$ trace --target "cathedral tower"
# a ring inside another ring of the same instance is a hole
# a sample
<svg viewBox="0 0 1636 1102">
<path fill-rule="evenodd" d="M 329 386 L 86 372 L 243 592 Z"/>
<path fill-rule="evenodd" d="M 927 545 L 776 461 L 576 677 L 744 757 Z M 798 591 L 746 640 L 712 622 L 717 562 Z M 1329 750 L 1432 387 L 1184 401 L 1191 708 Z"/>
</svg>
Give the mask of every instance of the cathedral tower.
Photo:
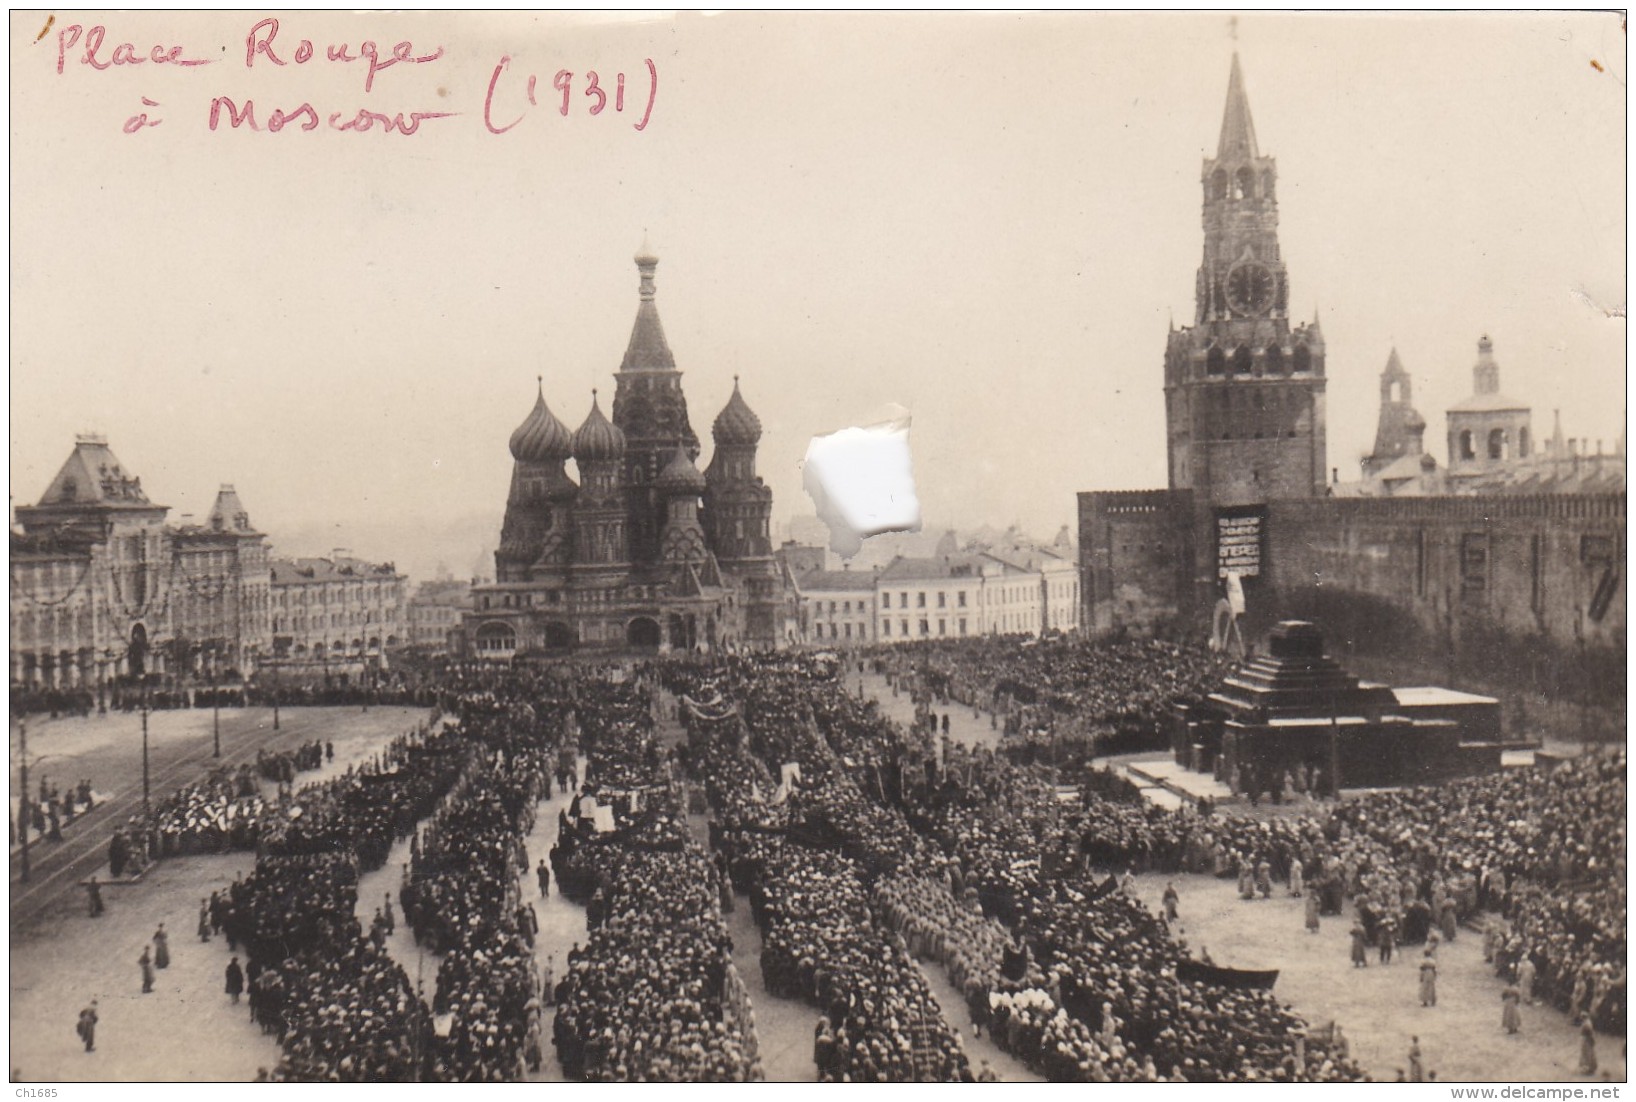
<svg viewBox="0 0 1636 1102">
<path fill-rule="evenodd" d="M 572 452 L 581 473 L 581 484 L 575 511 L 575 562 L 578 569 L 623 570 L 629 562 L 626 534 L 628 504 L 621 488 L 620 477 L 626 446 L 625 435 L 602 414 L 593 389 L 593 407 L 572 438 Z"/>
<path fill-rule="evenodd" d="M 1259 150 L 1239 62 L 1234 54 L 1217 154 L 1204 161 L 1202 174 L 1204 250 L 1197 276 L 1194 325 L 1169 333 L 1165 371 L 1170 487 L 1194 490 L 1202 504 L 1231 505 L 1321 494 L 1325 484 L 1324 343 L 1317 321 L 1291 329 L 1289 281 L 1277 240 L 1276 161 Z"/>
<path fill-rule="evenodd" d="M 543 382 L 535 406 L 513 433 L 508 443 L 515 462 L 496 559 L 496 577 L 499 582 L 521 582 L 531 580 L 538 570 L 561 570 L 571 556 L 571 512 L 577 488 L 563 467 L 571 452 L 570 436 L 565 426 L 550 412 L 543 398 Z"/>
<path fill-rule="evenodd" d="M 742 397 L 736 375 L 732 396 L 711 427 L 715 450 L 705 474 L 706 484 L 704 523 L 720 561 L 726 566 L 758 560 L 771 560 L 770 521 L 773 493 L 756 473 L 756 453 L 762 430 L 760 421 Z"/>
<path fill-rule="evenodd" d="M 680 374 L 667 343 L 655 304 L 655 271 L 659 260 L 645 245 L 635 258 L 640 275 L 639 308 L 625 355 L 617 375 L 612 421 L 623 433 L 626 443 L 623 464 L 629 519 L 627 534 L 630 558 L 637 565 L 650 565 L 658 561 L 660 536 L 666 519 L 666 503 L 654 484 L 681 440 L 691 460 L 696 460 L 700 452 L 699 441 L 690 424 Z"/>
<path fill-rule="evenodd" d="M 656 480 L 655 487 L 667 506 L 666 522 L 662 531 L 660 557 L 665 566 L 677 567 L 703 564 L 710 555 L 704 530 L 698 519 L 699 499 L 706 489 L 706 482 L 683 446 L 677 446 L 671 460 Z"/>
</svg>

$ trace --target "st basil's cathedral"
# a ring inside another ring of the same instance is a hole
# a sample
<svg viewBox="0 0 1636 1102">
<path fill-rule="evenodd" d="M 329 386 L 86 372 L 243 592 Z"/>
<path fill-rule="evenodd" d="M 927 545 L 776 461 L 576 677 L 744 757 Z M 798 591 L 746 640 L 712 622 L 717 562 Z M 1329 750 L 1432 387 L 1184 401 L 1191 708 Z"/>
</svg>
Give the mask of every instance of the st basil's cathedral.
<svg viewBox="0 0 1636 1102">
<path fill-rule="evenodd" d="M 761 425 L 737 386 L 711 427 L 715 449 L 705 470 L 699 470 L 700 442 L 690 423 L 681 378 L 655 306 L 657 257 L 644 247 L 635 260 L 640 276 L 638 312 L 616 381 L 610 419 L 595 393 L 584 421 L 572 432 L 550 410 L 542 393 L 508 441 L 514 465 L 495 564 L 495 582 L 473 588 L 474 608 L 465 614 L 462 633 L 470 653 L 490 659 L 596 651 L 721 651 L 783 646 L 795 632 L 796 598 L 793 581 L 773 551 L 770 533 L 772 491 L 755 472 Z M 565 469 L 569 458 L 576 463 L 578 482 Z"/>
</svg>

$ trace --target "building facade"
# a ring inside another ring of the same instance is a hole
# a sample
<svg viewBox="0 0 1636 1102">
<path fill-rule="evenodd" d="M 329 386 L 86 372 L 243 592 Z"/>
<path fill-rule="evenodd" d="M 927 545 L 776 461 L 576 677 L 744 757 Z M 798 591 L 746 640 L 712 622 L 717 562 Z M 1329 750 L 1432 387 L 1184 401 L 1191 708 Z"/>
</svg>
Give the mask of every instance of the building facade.
<svg viewBox="0 0 1636 1102">
<path fill-rule="evenodd" d="M 369 563 L 338 551 L 330 558 L 274 559 L 271 568 L 273 654 L 282 669 L 298 669 L 308 672 L 322 671 L 327 677 L 354 676 L 369 668 L 379 668 L 387 651 L 407 643 L 404 616 L 407 579 L 390 563 Z"/>
<path fill-rule="evenodd" d="M 593 391 L 591 411 L 573 433 L 546 407 L 542 386 L 534 408 L 509 439 L 514 467 L 492 584 L 477 587 L 460 631 L 463 652 L 500 661 L 527 654 L 560 655 L 579 650 L 707 650 L 778 646 L 790 641 L 799 618 L 792 586 L 771 545 L 771 492 L 754 469 L 762 426 L 737 387 L 713 425 L 714 454 L 706 471 L 698 470 L 699 441 L 691 426 L 680 371 L 667 343 L 655 304 L 657 258 L 645 249 L 635 258 L 640 278 L 637 316 L 618 372 L 610 420 Z M 576 463 L 578 482 L 565 469 L 569 458 Z"/>
<path fill-rule="evenodd" d="M 223 485 L 205 525 L 167 526 L 168 507 L 151 502 L 137 477 L 127 471 L 101 436 L 83 435 L 36 505 L 18 507 L 10 544 L 10 641 L 12 685 L 33 688 L 86 688 L 155 675 L 249 675 L 269 651 L 270 590 L 265 536 L 254 529 L 234 488 Z"/>
<path fill-rule="evenodd" d="M 803 611 L 804 638 L 813 643 L 833 647 L 864 646 L 876 640 L 876 572 L 816 569 L 795 576 Z"/>
<path fill-rule="evenodd" d="M 440 578 L 422 583 L 408 600 L 405 607 L 405 618 L 409 645 L 424 654 L 433 655 L 449 654 L 459 644 L 457 638 L 464 615 L 473 608 L 472 588 L 479 583 Z"/>
</svg>

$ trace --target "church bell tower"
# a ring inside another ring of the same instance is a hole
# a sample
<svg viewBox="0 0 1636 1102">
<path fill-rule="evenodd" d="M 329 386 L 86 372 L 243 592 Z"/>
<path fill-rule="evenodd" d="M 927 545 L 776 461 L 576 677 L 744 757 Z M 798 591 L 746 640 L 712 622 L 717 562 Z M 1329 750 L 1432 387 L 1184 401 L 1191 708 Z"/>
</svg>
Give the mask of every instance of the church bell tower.
<svg viewBox="0 0 1636 1102">
<path fill-rule="evenodd" d="M 1275 159 L 1260 152 L 1238 57 L 1234 54 L 1217 154 L 1204 160 L 1202 173 L 1204 250 L 1197 276 L 1194 324 L 1169 333 L 1165 372 L 1170 488 L 1194 490 L 1200 502 L 1221 507 L 1322 494 L 1325 486 L 1324 343 L 1318 322 L 1291 328 L 1289 281 L 1277 238 L 1277 173 Z"/>
</svg>

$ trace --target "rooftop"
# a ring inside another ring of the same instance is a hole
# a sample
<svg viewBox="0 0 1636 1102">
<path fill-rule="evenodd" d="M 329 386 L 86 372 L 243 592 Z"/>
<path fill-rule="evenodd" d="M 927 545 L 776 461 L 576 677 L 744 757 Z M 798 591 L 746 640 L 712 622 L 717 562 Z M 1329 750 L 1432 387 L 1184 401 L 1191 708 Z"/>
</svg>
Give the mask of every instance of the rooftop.
<svg viewBox="0 0 1636 1102">
<path fill-rule="evenodd" d="M 979 579 L 982 574 L 980 556 L 960 554 L 929 558 L 912 558 L 899 556 L 880 572 L 879 578 L 882 583 L 944 580 L 952 578 L 966 578 Z"/>
<path fill-rule="evenodd" d="M 796 576 L 797 585 L 804 592 L 829 591 L 837 592 L 850 591 L 873 591 L 876 581 L 875 571 L 827 570 L 810 570 Z"/>
<path fill-rule="evenodd" d="M 315 558 L 275 559 L 271 564 L 271 582 L 276 585 L 304 584 L 346 580 L 356 578 L 400 578 L 393 563 L 377 564 L 351 558 L 342 557 L 333 559 Z"/>
</svg>

